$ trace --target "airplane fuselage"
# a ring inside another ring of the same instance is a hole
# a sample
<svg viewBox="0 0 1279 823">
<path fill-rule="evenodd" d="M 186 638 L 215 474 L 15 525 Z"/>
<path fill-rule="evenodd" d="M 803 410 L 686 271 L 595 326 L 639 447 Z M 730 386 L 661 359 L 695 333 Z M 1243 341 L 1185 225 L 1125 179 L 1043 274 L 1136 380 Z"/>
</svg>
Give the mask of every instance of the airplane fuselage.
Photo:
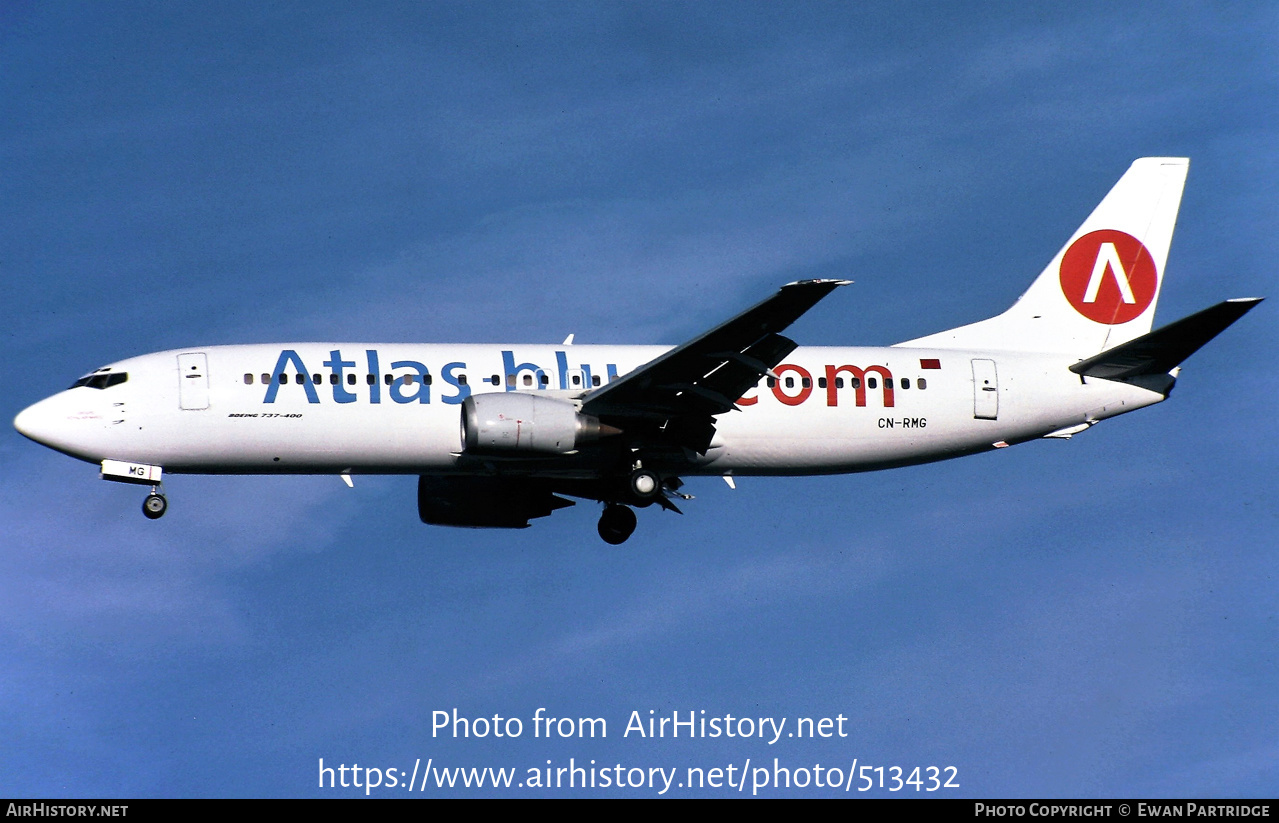
<svg viewBox="0 0 1279 823">
<path fill-rule="evenodd" d="M 81 386 L 57 394 L 28 411 L 45 421 L 44 441 L 70 455 L 96 463 L 105 459 L 160 465 L 169 473 L 444 473 L 465 471 L 459 409 L 466 398 L 481 393 L 530 392 L 570 401 L 647 363 L 669 350 L 660 346 L 316 344 L 218 346 L 159 352 L 114 363 L 103 371 L 128 374 L 127 380 L 104 388 Z M 1125 383 L 1080 377 L 1067 369 L 1077 358 L 1057 355 L 886 347 L 878 348 L 800 347 L 736 402 L 741 411 L 721 415 L 714 440 L 704 455 L 688 454 L 678 467 L 680 474 L 793 475 L 864 471 L 956 457 L 1045 436 L 1159 402 L 1165 395 Z M 590 478 L 612 469 L 600 449 L 550 459 L 524 454 L 501 465 L 504 471 L 545 476 Z"/>
<path fill-rule="evenodd" d="M 892 346 L 873 348 L 803 348 L 781 333 L 820 300 L 849 281 L 824 279 L 789 282 L 765 300 L 679 346 L 501 345 L 322 343 L 222 346 L 167 351 L 124 360 L 85 376 L 71 388 L 25 409 L 14 422 L 19 431 L 38 442 L 100 466 L 103 479 L 152 486 L 142 512 L 153 520 L 166 513 L 163 473 L 343 475 L 417 474 L 419 519 L 430 525 L 521 529 L 580 498 L 603 503 L 598 532 L 609 544 L 623 543 L 637 527 L 633 507 L 679 511 L 684 476 L 806 475 L 862 472 L 964 456 L 1042 437 L 1067 438 L 1101 420 L 1163 401 L 1171 390 L 1182 361 L 1257 304 L 1260 298 L 1230 299 L 1153 331 L 1154 314 L 1188 166 L 1186 158 L 1140 158 L 1135 162 L 1014 305 L 999 315 Z"/>
</svg>

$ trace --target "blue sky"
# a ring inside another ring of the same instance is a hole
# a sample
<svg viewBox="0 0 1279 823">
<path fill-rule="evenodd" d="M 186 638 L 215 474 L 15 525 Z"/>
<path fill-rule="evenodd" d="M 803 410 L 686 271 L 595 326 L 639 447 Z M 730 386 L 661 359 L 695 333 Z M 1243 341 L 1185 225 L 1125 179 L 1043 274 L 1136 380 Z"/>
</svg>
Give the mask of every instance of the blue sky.
<svg viewBox="0 0 1279 823">
<path fill-rule="evenodd" d="M 8 3 L 0 12 L 0 173 L 5 419 L 102 363 L 179 346 L 295 340 L 478 342 L 680 343 L 798 277 L 854 278 L 791 328 L 794 339 L 813 345 L 884 345 L 990 316 L 1012 303 L 1136 156 L 1193 158 L 1157 322 L 1165 323 L 1227 297 L 1275 294 L 1279 14 L 1270 4 L 1090 4 L 937 8 L 899 4 L 248 4 L 212 7 Z M 144 521 L 138 492 L 11 433 L 0 443 L 0 796 L 285 796 L 360 793 L 317 789 L 318 764 L 533 767 L 594 759 L 604 766 L 850 765 L 957 766 L 960 796 L 1265 795 L 1279 790 L 1279 642 L 1273 306 L 1267 302 L 1189 361 L 1171 402 L 1101 425 L 1068 443 L 1042 442 L 950 463 L 840 478 L 693 480 L 685 517 L 644 510 L 636 537 L 619 549 L 600 543 L 586 502 L 517 533 L 438 529 L 417 522 L 413 478 L 254 478 L 172 477 L 165 519 Z M 639 740 L 621 735 L 631 711 L 847 718 L 848 737 L 826 740 Z M 463 715 L 522 717 L 520 739 L 433 739 L 432 711 L 458 709 Z M 607 740 L 532 740 L 537 708 L 556 716 L 605 717 Z"/>
</svg>

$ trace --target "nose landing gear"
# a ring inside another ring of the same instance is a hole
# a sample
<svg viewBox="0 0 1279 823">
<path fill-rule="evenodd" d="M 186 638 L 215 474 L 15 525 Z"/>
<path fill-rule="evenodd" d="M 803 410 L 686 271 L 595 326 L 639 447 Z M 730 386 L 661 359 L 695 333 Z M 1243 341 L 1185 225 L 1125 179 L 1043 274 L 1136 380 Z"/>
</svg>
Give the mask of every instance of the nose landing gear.
<svg viewBox="0 0 1279 823">
<path fill-rule="evenodd" d="M 142 506 L 142 510 L 145 517 L 152 520 L 158 519 L 164 515 L 167 510 L 167 499 L 153 487 L 152 491 L 144 500 Z"/>
</svg>

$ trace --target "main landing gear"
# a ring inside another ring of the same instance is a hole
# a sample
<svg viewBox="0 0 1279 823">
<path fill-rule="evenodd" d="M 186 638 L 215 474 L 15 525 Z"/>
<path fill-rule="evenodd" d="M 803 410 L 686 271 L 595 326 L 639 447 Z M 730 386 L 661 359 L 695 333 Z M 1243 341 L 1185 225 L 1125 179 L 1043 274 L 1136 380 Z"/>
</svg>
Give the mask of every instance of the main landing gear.
<svg viewBox="0 0 1279 823">
<path fill-rule="evenodd" d="M 142 506 L 142 510 L 145 517 L 152 520 L 158 519 L 164 515 L 167 510 L 167 499 L 153 487 L 151 492 L 144 500 Z"/>
<path fill-rule="evenodd" d="M 654 471 L 637 464 L 627 478 L 625 486 L 617 489 L 618 498 L 623 502 L 608 502 L 599 520 L 598 531 L 602 539 L 613 546 L 625 542 L 635 531 L 637 519 L 631 506 L 644 508 L 658 503 L 661 508 L 680 513 L 679 508 L 666 497 L 667 493 L 686 499 L 692 498 L 678 491 L 681 484 L 678 477 L 664 478 Z"/>
<path fill-rule="evenodd" d="M 636 514 L 628 506 L 617 504 L 610 504 L 605 507 L 598 524 L 598 531 L 601 538 L 606 542 L 612 545 L 618 545 L 626 541 L 633 533 L 637 524 Z"/>
<path fill-rule="evenodd" d="M 650 502 L 660 495 L 662 490 L 662 481 L 658 474 L 650 470 L 642 468 L 636 468 L 629 477 L 629 488 L 632 495 L 642 503 Z"/>
</svg>

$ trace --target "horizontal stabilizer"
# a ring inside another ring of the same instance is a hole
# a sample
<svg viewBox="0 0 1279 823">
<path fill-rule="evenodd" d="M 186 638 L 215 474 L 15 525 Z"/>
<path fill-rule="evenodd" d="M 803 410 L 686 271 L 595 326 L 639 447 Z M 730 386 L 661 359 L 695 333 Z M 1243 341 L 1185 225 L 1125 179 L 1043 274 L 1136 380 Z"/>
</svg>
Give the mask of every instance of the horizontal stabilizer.
<svg viewBox="0 0 1279 823">
<path fill-rule="evenodd" d="M 1166 374 L 1229 326 L 1260 302 L 1263 298 L 1242 298 L 1228 300 L 1070 366 L 1071 371 L 1082 375 L 1114 380 L 1126 380 L 1140 376 Z"/>
</svg>

